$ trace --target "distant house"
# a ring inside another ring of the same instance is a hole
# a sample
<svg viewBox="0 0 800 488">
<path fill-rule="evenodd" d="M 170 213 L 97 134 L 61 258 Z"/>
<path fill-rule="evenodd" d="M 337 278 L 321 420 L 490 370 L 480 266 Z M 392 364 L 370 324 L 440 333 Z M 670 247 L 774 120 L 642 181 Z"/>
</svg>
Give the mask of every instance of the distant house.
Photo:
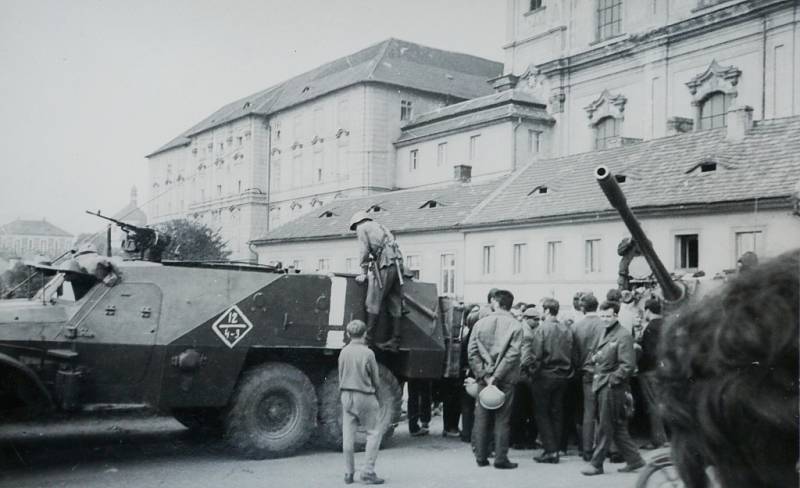
<svg viewBox="0 0 800 488">
<path fill-rule="evenodd" d="M 74 236 L 44 219 L 40 220 L 24 220 L 18 219 L 0 227 L 0 249 L 11 261 L 15 258 L 28 259 L 40 255 L 50 258 L 56 258 L 71 248 Z"/>
</svg>

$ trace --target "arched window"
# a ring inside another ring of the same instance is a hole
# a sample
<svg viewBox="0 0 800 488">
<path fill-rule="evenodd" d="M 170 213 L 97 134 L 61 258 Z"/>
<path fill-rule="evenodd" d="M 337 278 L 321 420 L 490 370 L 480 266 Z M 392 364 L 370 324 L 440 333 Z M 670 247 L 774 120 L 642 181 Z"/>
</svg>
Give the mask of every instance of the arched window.
<svg viewBox="0 0 800 488">
<path fill-rule="evenodd" d="M 726 116 L 731 98 L 723 92 L 712 92 L 702 103 L 700 109 L 700 129 L 711 129 L 726 126 Z"/>
<path fill-rule="evenodd" d="M 609 116 L 600 120 L 595 126 L 595 149 L 599 150 L 607 148 L 609 139 L 619 136 L 621 123 L 622 122 L 613 117 Z"/>
</svg>

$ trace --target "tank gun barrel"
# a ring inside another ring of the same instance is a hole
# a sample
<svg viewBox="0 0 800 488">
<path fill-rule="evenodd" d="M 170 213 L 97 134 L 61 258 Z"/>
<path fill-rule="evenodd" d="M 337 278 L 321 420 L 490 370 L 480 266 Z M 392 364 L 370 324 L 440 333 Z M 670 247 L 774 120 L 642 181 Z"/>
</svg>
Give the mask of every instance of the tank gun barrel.
<svg viewBox="0 0 800 488">
<path fill-rule="evenodd" d="M 614 176 L 606 166 L 600 165 L 595 170 L 595 177 L 609 202 L 616 209 L 644 257 L 648 263 L 655 277 L 662 289 L 664 298 L 668 302 L 678 302 L 684 297 L 684 291 L 672 278 L 653 248 L 651 242 L 647 237 L 629 206 L 625 197 Z"/>
</svg>

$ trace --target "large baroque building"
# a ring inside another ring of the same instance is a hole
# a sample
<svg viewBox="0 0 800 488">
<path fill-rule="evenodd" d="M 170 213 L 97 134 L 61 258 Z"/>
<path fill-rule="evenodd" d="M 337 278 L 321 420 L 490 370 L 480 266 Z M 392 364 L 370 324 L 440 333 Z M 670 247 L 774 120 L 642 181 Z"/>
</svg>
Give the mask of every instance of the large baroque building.
<svg viewBox="0 0 800 488">
<path fill-rule="evenodd" d="M 352 271 L 356 242 L 346 228 L 347 219 L 354 210 L 367 210 L 396 230 L 411 267 L 422 279 L 439 283 L 439 292 L 478 301 L 492 286 L 506 286 L 526 300 L 552 295 L 567 303 L 576 289 L 590 287 L 600 294 L 617 282 L 616 245 L 628 233 L 591 176 L 596 165 L 603 163 L 622 176 L 622 186 L 668 269 L 677 273 L 704 271 L 710 276 L 735 268 L 736 259 L 746 250 L 771 257 L 800 243 L 797 197 L 800 164 L 800 82 L 800 4 L 792 0 L 573 0 L 507 0 L 504 74 L 490 80 L 496 92 L 413 116 L 395 141 L 395 186 L 409 190 L 324 204 L 321 208 L 254 241 L 261 261 L 277 260 L 313 271 Z"/>
<path fill-rule="evenodd" d="M 148 156 L 151 194 L 146 210 L 151 224 L 186 216 L 220 229 L 236 260 L 253 258 L 247 242 L 284 223 L 316 209 L 332 200 L 398 189 L 393 143 L 400 137 L 401 127 L 417 114 L 493 93 L 487 80 L 501 75 L 503 67 L 500 63 L 468 55 L 444 51 L 394 39 L 390 39 L 324 65 L 255 94 L 228 104 Z"/>
<path fill-rule="evenodd" d="M 617 144 L 724 125 L 727 108 L 736 105 L 750 105 L 759 120 L 800 114 L 800 4 L 794 0 L 571 0 L 507 0 L 505 59 L 505 76 L 497 81 L 498 86 L 516 86 L 545 102 L 555 121 L 548 137 L 552 155 L 576 154 Z"/>
</svg>

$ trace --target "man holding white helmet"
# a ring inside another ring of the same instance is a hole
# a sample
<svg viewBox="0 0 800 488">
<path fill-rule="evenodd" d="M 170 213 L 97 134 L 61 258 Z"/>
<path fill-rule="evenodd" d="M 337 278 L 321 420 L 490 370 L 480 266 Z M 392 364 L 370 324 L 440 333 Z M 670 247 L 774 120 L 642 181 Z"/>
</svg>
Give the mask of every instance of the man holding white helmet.
<svg viewBox="0 0 800 488">
<path fill-rule="evenodd" d="M 506 290 L 498 290 L 491 298 L 493 312 L 477 322 L 470 336 L 468 347 L 468 357 L 470 366 L 481 388 L 475 410 L 473 433 L 476 461 L 479 467 L 488 466 L 489 427 L 494 416 L 495 469 L 513 469 L 517 467 L 517 463 L 512 463 L 507 457 L 510 433 L 510 424 L 514 387 L 520 374 L 521 345 L 523 333 L 521 324 L 509 312 L 514 300 L 513 294 Z"/>
<path fill-rule="evenodd" d="M 359 257 L 362 272 L 356 279 L 360 284 L 368 280 L 368 287 L 366 300 L 367 320 L 367 332 L 370 336 L 374 332 L 382 306 L 386 305 L 392 321 L 392 337 L 387 341 L 377 345 L 379 348 L 396 352 L 399 348 L 402 331 L 401 327 L 402 311 L 402 253 L 393 235 L 386 227 L 375 221 L 365 212 L 359 211 L 354 214 L 350 222 L 350 229 L 356 232 L 360 248 Z M 366 279 L 372 265 L 372 279 Z"/>
</svg>

